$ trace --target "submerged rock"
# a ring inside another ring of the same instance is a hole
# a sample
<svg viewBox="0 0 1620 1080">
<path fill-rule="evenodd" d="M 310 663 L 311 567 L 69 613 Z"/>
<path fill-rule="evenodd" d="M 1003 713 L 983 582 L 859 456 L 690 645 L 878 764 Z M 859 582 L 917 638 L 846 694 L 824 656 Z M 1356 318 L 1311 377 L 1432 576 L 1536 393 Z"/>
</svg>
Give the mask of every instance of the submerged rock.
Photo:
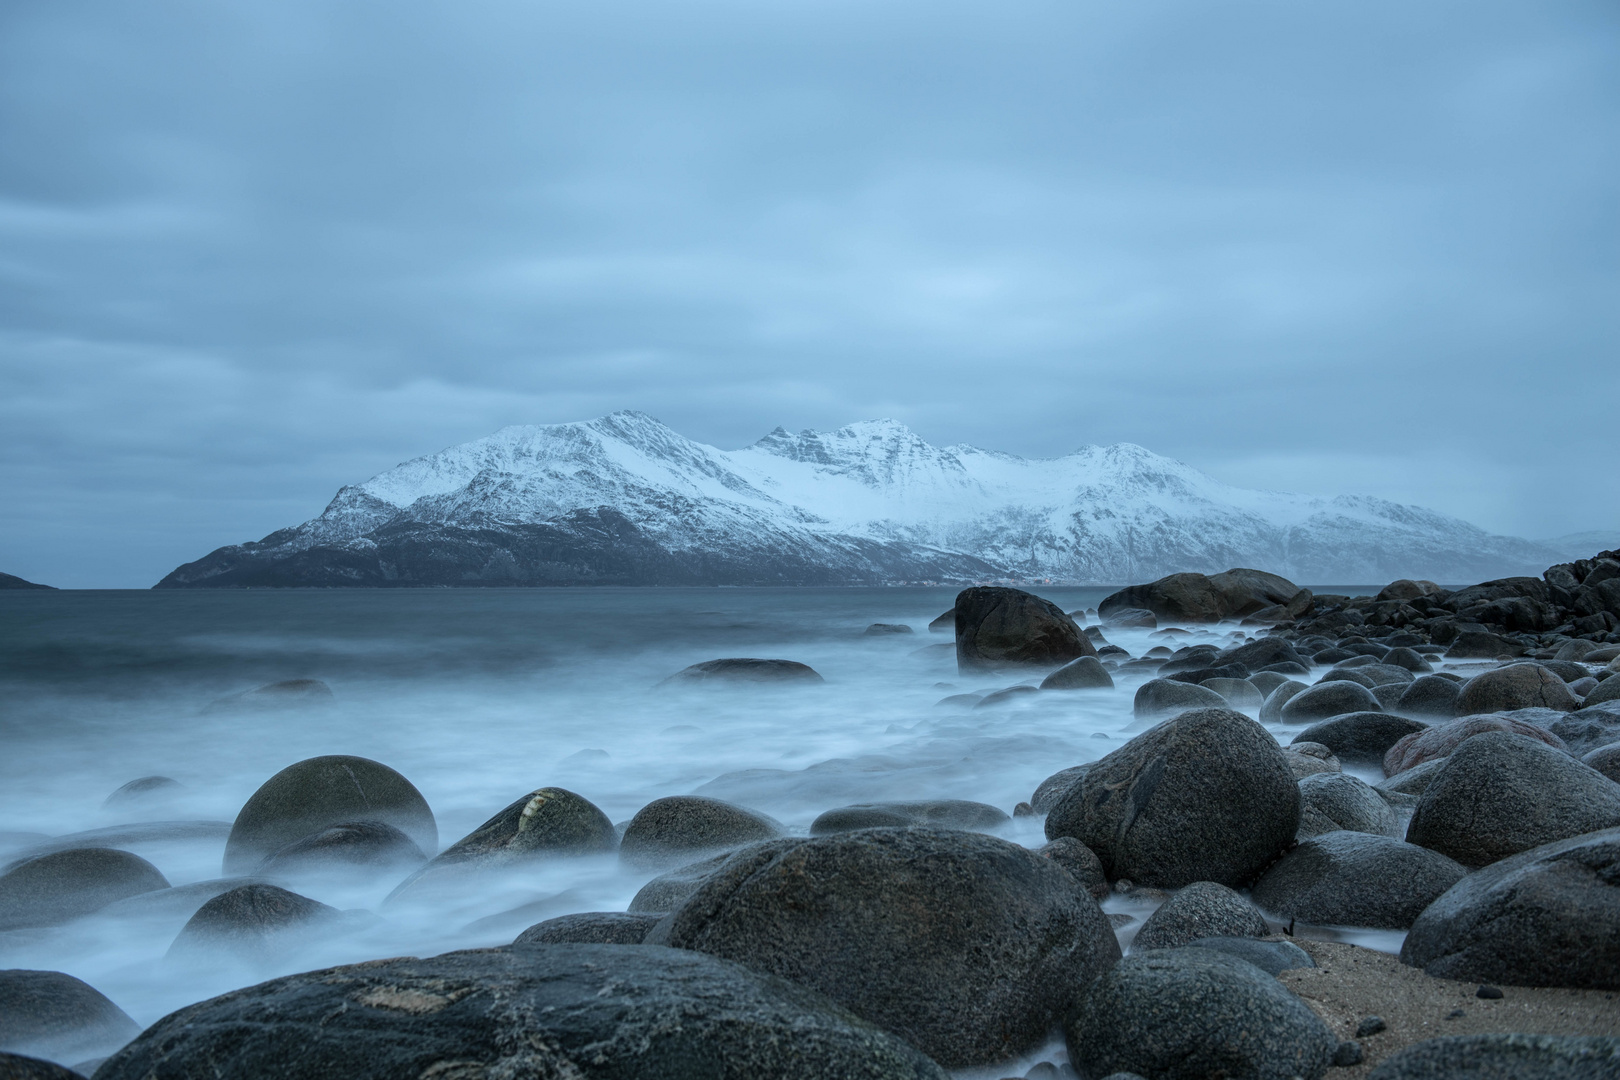
<svg viewBox="0 0 1620 1080">
<path fill-rule="evenodd" d="M 1134 715 L 1140 719 L 1151 719 L 1192 709 L 1215 708 L 1227 708 L 1227 700 L 1214 690 L 1195 684 L 1169 679 L 1155 679 L 1145 683 L 1136 691 L 1133 702 Z"/>
<path fill-rule="evenodd" d="M 811 667 L 799 662 L 783 659 L 723 658 L 694 664 L 666 678 L 660 685 L 690 685 L 738 683 L 742 684 L 823 683 L 823 677 Z"/>
<path fill-rule="evenodd" d="M 337 909 L 273 885 L 256 884 L 237 887 L 205 902 L 186 924 L 169 949 L 170 958 L 206 963 L 217 951 L 245 960 L 266 961 L 284 952 L 291 937 L 334 928 L 342 914 Z"/>
<path fill-rule="evenodd" d="M 125 783 L 108 795 L 101 805 L 105 809 L 109 809 L 149 802 L 180 791 L 184 787 L 179 782 L 166 776 L 153 775 L 139 778 Z"/>
<path fill-rule="evenodd" d="M 0 1050 L 12 1053 L 75 1061 L 110 1053 L 136 1035 L 141 1029 L 131 1018 L 103 994 L 81 980 L 61 972 L 13 969 L 0 971 Z"/>
<path fill-rule="evenodd" d="M 84 1075 L 50 1061 L 29 1056 L 0 1052 L 0 1080 L 84 1080 Z"/>
<path fill-rule="evenodd" d="M 672 796 L 656 800 L 644 807 L 632 818 L 621 839 L 619 853 L 623 864 L 638 869 L 656 869 L 684 863 L 716 851 L 732 849 L 751 843 L 779 836 L 786 832 L 780 823 L 764 814 L 720 800 L 698 796 Z"/>
<path fill-rule="evenodd" d="M 59 925 L 135 895 L 169 887 L 169 882 L 151 863 L 129 852 L 106 848 L 83 848 L 54 852 L 20 861 L 0 876 L 0 929 Z"/>
<path fill-rule="evenodd" d="M 1269 941 L 1246 937 L 1205 937 L 1190 942 L 1184 947 L 1211 949 L 1250 963 L 1273 976 L 1283 971 L 1315 967 L 1315 961 L 1298 946 L 1288 941 Z"/>
<path fill-rule="evenodd" d="M 1109 689 L 1115 686 L 1112 677 L 1096 656 L 1083 656 L 1070 662 L 1049 675 L 1042 681 L 1039 688 L 1044 691 L 1054 690 Z"/>
<path fill-rule="evenodd" d="M 428 858 L 403 831 L 381 821 L 356 821 L 336 824 L 295 841 L 268 857 L 259 867 L 258 873 L 271 876 L 337 872 L 375 874 L 419 866 Z"/>
<path fill-rule="evenodd" d="M 959 593 L 955 604 L 957 661 L 960 670 L 981 670 L 1015 666 L 1058 666 L 1084 656 L 1096 656 L 1094 644 L 1060 608 L 1046 600 L 1021 590 L 999 587 L 973 587 Z"/>
<path fill-rule="evenodd" d="M 204 708 L 203 715 L 242 712 L 260 712 L 291 708 L 317 708 L 331 705 L 335 699 L 329 687 L 320 679 L 304 678 L 276 682 L 214 701 Z"/>
<path fill-rule="evenodd" d="M 1010 823 L 1011 818 L 998 808 L 982 803 L 963 800 L 931 800 L 926 801 L 859 804 L 826 811 L 815 819 L 810 826 L 810 835 L 815 836 L 875 827 L 903 827 L 920 825 L 974 831 L 993 831 Z"/>
<path fill-rule="evenodd" d="M 518 936 L 513 945 L 560 944 L 642 944 L 649 930 L 663 917 L 661 913 L 612 912 L 588 912 L 553 918 L 529 927 Z"/>
</svg>

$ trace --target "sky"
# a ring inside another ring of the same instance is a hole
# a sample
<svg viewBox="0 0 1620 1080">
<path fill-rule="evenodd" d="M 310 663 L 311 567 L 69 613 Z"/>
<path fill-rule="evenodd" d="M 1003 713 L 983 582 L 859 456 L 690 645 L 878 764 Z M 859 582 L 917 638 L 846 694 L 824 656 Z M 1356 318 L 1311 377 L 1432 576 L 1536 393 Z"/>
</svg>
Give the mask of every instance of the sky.
<svg viewBox="0 0 1620 1080">
<path fill-rule="evenodd" d="M 1452 513 L 1494 531 L 1537 538 L 1620 526 L 1620 6 L 1598 2 L 1026 2 L 669 2 L 177 0 L 8 0 L 0 20 L 0 570 L 67 587 L 147 587 L 178 564 L 316 515 L 340 485 L 513 423 L 549 424 L 640 408 L 699 441 L 734 449 L 767 433 L 892 416 L 937 445 L 965 442 L 1029 456 L 1057 456 L 1087 444 L 1135 442 L 1241 486 L 1380 496 Z"/>
</svg>

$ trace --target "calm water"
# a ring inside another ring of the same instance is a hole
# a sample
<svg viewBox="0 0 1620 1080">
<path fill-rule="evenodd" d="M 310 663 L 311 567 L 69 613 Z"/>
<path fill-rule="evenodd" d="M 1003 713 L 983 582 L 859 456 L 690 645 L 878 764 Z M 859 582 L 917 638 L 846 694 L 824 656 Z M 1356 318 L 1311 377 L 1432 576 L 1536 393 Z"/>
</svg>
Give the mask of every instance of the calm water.
<svg viewBox="0 0 1620 1080">
<path fill-rule="evenodd" d="M 957 676 L 950 635 L 929 633 L 927 623 L 953 604 L 955 589 L 630 589 L 0 593 L 0 858 L 47 837 L 146 819 L 228 821 L 263 780 L 293 761 L 320 754 L 357 754 L 386 762 L 415 782 L 434 810 L 445 847 L 522 794 L 546 784 L 570 788 L 595 802 L 617 823 L 657 796 L 700 792 L 756 808 L 802 833 L 820 811 L 855 801 L 935 797 L 983 800 L 1009 811 L 1053 771 L 1107 754 L 1131 736 L 1131 694 L 1146 676 L 1118 677 L 1115 691 L 1044 695 L 997 710 L 942 709 L 935 703 L 953 692 L 996 689 L 1018 680 Z M 611 858 L 549 864 L 427 908 L 378 910 L 394 880 L 365 885 L 303 880 L 297 890 L 338 907 L 373 912 L 347 937 L 282 957 L 272 968 L 181 970 L 162 958 L 190 910 L 104 914 L 51 930 L 0 932 L 0 966 L 64 970 L 92 983 L 145 1025 L 183 1004 L 279 973 L 352 960 L 505 943 L 534 921 L 575 910 L 622 910 L 649 874 L 625 874 Z M 827 678 L 824 687 L 674 693 L 655 684 L 686 665 L 721 656 L 783 657 L 809 663 Z M 323 678 L 338 696 L 335 708 L 259 715 L 202 714 L 211 701 L 273 680 Z M 177 885 L 219 877 L 223 837 L 148 840 L 131 846 Z M 125 781 L 154 773 L 182 782 L 180 794 L 136 811 L 104 812 L 102 800 Z M 1066 610 L 1094 607 L 1108 589 L 1037 589 Z M 1110 631 L 1109 639 L 1137 655 L 1163 641 L 1143 631 Z M 1006 835 L 1030 846 L 1044 841 L 1038 823 L 1020 819 Z M 1236 640 L 1232 626 L 1192 633 L 1174 643 Z M 863 637 L 872 622 L 907 623 L 914 634 Z"/>
</svg>

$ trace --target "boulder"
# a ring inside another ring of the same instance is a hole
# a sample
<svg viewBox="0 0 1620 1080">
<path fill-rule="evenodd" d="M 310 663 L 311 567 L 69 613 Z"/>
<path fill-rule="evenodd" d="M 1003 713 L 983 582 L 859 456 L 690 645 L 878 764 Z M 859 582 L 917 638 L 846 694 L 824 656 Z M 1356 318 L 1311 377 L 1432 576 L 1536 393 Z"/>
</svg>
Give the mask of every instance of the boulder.
<svg viewBox="0 0 1620 1080">
<path fill-rule="evenodd" d="M 955 601 L 957 666 L 963 671 L 986 670 L 1022 666 L 1060 666 L 1080 657 L 1097 655 L 1093 643 L 1060 608 L 1044 599 L 1016 589 L 1000 587 L 972 587 L 960 593 Z"/>
<path fill-rule="evenodd" d="M 1441 854 L 1391 837 L 1351 831 L 1333 831 L 1308 839 L 1276 862 L 1254 886 L 1253 902 L 1281 917 L 1317 924 L 1406 930 L 1429 904 L 1469 873 L 1466 868 Z"/>
<path fill-rule="evenodd" d="M 1060 837 L 1036 849 L 1036 853 L 1051 860 L 1069 873 L 1089 895 L 1100 901 L 1111 893 L 1100 859 L 1087 846 L 1072 837 Z"/>
<path fill-rule="evenodd" d="M 1307 684 L 1293 680 L 1288 680 L 1278 686 L 1268 694 L 1259 714 L 1259 719 L 1263 724 L 1274 725 L 1282 723 L 1281 712 L 1284 706 L 1296 696 L 1310 688 Z"/>
<path fill-rule="evenodd" d="M 1582 703 L 1583 707 L 1588 707 L 1605 702 L 1620 701 L 1620 678 L 1611 677 L 1597 684 L 1596 688 L 1589 692 Z"/>
<path fill-rule="evenodd" d="M 1286 724 L 1308 724 L 1349 713 L 1382 711 L 1377 700 L 1369 689 L 1354 682 L 1331 681 L 1319 683 L 1292 697 L 1280 710 L 1280 720 Z"/>
<path fill-rule="evenodd" d="M 1154 679 L 1145 683 L 1137 689 L 1133 701 L 1134 715 L 1140 719 L 1150 719 L 1191 709 L 1212 707 L 1227 708 L 1226 699 L 1213 690 L 1195 684 L 1166 679 Z"/>
<path fill-rule="evenodd" d="M 768 816 L 721 800 L 698 796 L 672 796 L 656 800 L 638 811 L 624 831 L 619 848 L 620 860 L 627 866 L 639 870 L 663 868 L 688 862 L 706 855 L 783 835 L 785 831 L 781 824 Z"/>
<path fill-rule="evenodd" d="M 1193 883 L 1181 889 L 1150 915 L 1133 940 L 1132 950 L 1172 948 L 1188 944 L 1201 938 L 1218 937 L 1261 938 L 1270 933 L 1264 916 L 1250 901 L 1226 886 L 1207 881 Z"/>
<path fill-rule="evenodd" d="M 1431 1038 L 1405 1046 L 1385 1058 L 1368 1075 L 1368 1080 L 1565 1080 L 1601 1080 L 1620 1075 L 1620 1038 L 1600 1036 L 1568 1036 L 1510 1033 L 1491 1033 Z"/>
<path fill-rule="evenodd" d="M 1010 824 L 1011 818 L 998 808 L 984 803 L 962 800 L 930 800 L 926 801 L 859 804 L 826 811 L 815 819 L 810 826 L 810 835 L 815 836 L 875 827 L 905 827 L 923 825 L 939 828 L 991 832 Z"/>
<path fill-rule="evenodd" d="M 872 623 L 864 631 L 864 636 L 885 636 L 901 634 L 914 634 L 913 628 L 906 624 L 882 623 Z"/>
<path fill-rule="evenodd" d="M 1338 1046 L 1337 1038 L 1311 1009 L 1273 976 L 1250 963 L 1205 947 L 1136 952 L 1096 980 L 1064 1029 L 1071 1060 L 1084 1075 L 1102 1077 L 1122 1070 L 1162 1080 L 1191 1080 L 1209 1077 L 1242 1077 L 1257 1080 L 1321 1080 Z"/>
<path fill-rule="evenodd" d="M 1339 759 L 1357 764 L 1380 765 L 1391 746 L 1406 736 L 1428 730 L 1427 724 L 1382 712 L 1352 712 L 1312 724 L 1293 738 L 1293 743 L 1315 742 L 1324 745 Z"/>
<path fill-rule="evenodd" d="M 932 620 L 928 625 L 929 631 L 937 633 L 954 633 L 955 621 L 955 611 L 953 607 Z"/>
<path fill-rule="evenodd" d="M 1039 693 L 1038 687 L 1020 684 L 1004 688 L 986 695 L 973 704 L 973 709 L 1003 707 L 1017 700 Z"/>
<path fill-rule="evenodd" d="M 430 891 L 442 887 L 461 888 L 468 873 L 560 857 L 611 853 L 619 842 L 610 819 L 592 803 L 567 789 L 549 787 L 537 789 L 514 801 L 403 881 L 388 898 L 388 903 L 417 890 Z"/>
<path fill-rule="evenodd" d="M 129 852 L 106 848 L 77 848 L 28 858 L 11 866 L 0 878 L 0 930 L 57 925 L 91 913 L 130 896 L 170 887 L 168 881 L 151 863 Z"/>
<path fill-rule="evenodd" d="M 1432 581 L 1407 579 L 1399 579 L 1385 586 L 1376 596 L 1377 601 L 1406 601 L 1435 595 L 1444 591 Z"/>
<path fill-rule="evenodd" d="M 1253 673 L 1249 677 L 1249 681 L 1261 694 L 1263 698 L 1268 698 L 1273 691 L 1290 680 L 1287 676 L 1278 672 L 1264 670 Z"/>
<path fill-rule="evenodd" d="M 273 885 L 252 883 L 227 891 L 205 902 L 185 925 L 169 949 L 169 958 L 198 963 L 208 962 L 217 951 L 245 960 L 266 961 L 280 956 L 296 936 L 330 930 L 338 924 L 341 914 L 337 909 Z"/>
<path fill-rule="evenodd" d="M 136 806 L 177 793 L 184 787 L 178 781 L 165 776 L 154 775 L 137 778 L 122 785 L 106 797 L 102 804 L 102 809 L 115 809 L 126 806 Z"/>
<path fill-rule="evenodd" d="M 1111 627 L 1153 629 L 1158 625 L 1157 618 L 1152 611 L 1141 608 L 1120 608 L 1102 616 L 1104 623 Z"/>
<path fill-rule="evenodd" d="M 596 944 L 637 945 L 642 944 L 648 932 L 663 917 L 661 913 L 612 912 L 588 912 L 552 918 L 530 927 L 519 935 L 513 945 L 570 944 Z"/>
<path fill-rule="evenodd" d="M 1297 743 L 1283 749 L 1284 756 L 1296 781 L 1309 775 L 1326 773 L 1333 774 L 1342 772 L 1342 765 L 1336 757 L 1319 744 L 1313 743 Z"/>
<path fill-rule="evenodd" d="M 723 658 L 693 664 L 664 679 L 660 685 L 679 686 L 696 686 L 705 685 L 823 683 L 825 679 L 812 668 L 802 663 L 785 659 Z"/>
<path fill-rule="evenodd" d="M 1256 687 L 1245 679 L 1235 678 L 1213 678 L 1201 681 L 1200 685 L 1219 694 L 1229 706 L 1236 709 L 1258 711 L 1264 702 L 1264 698 Z"/>
<path fill-rule="evenodd" d="M 1414 798 L 1422 793 L 1444 762 L 1443 758 L 1422 763 L 1409 769 L 1379 781 L 1375 786 L 1381 792 L 1401 798 Z"/>
<path fill-rule="evenodd" d="M 1034 1047 L 1077 1003 L 1088 984 L 1120 956 L 1113 930 L 1094 901 L 1077 891 L 1073 877 L 1049 860 L 1007 841 L 976 833 L 914 828 L 866 830 L 815 838 L 773 840 L 736 853 L 653 931 L 648 940 L 732 959 L 820 990 L 852 1012 L 903 1038 L 948 1067 L 996 1062 Z"/>
<path fill-rule="evenodd" d="M 1465 715 L 1504 712 L 1533 707 L 1548 708 L 1566 712 L 1576 709 L 1581 704 L 1569 690 L 1566 683 L 1553 672 L 1540 665 L 1521 662 L 1481 673 L 1470 680 L 1461 688 L 1457 704 L 1458 713 Z"/>
<path fill-rule="evenodd" d="M 1152 612 L 1157 618 L 1185 622 L 1214 622 L 1253 614 L 1270 607 L 1282 606 L 1287 617 L 1297 616 L 1310 605 L 1311 594 L 1283 578 L 1257 570 L 1234 569 L 1211 576 L 1195 573 L 1174 574 L 1147 584 L 1130 586 L 1105 598 L 1098 606 L 1099 614 L 1106 619 L 1113 612 L 1125 609 L 1142 609 Z"/>
<path fill-rule="evenodd" d="M 1246 884 L 1292 841 L 1299 822 L 1300 793 L 1276 740 L 1252 719 L 1226 708 L 1189 710 L 1134 739 L 1097 762 L 1054 806 L 1044 825 L 1049 839 L 1072 835 L 1098 854 L 1111 881 L 1124 877 L 1139 884 L 1173 889 L 1202 880 L 1236 887 Z"/>
<path fill-rule="evenodd" d="M 1620 829 L 1607 829 L 1558 841 L 1503 859 L 1460 880 L 1425 909 L 1414 923 L 1401 949 L 1401 960 L 1436 977 L 1512 985 L 1620 990 Z"/>
<path fill-rule="evenodd" d="M 1601 746 L 1583 755 L 1582 762 L 1615 782 L 1620 783 L 1620 741 Z"/>
<path fill-rule="evenodd" d="M 1445 654 L 1448 659 L 1492 659 L 1504 656 L 1521 656 L 1525 651 L 1524 647 L 1516 642 L 1486 631 L 1472 630 L 1460 632 L 1453 641 Z"/>
<path fill-rule="evenodd" d="M 156 1076 L 251 1080 L 272 1075 L 282 1080 L 393 1080 L 400 1077 L 659 1077 L 668 1080 L 756 1080 L 761 1077 L 826 1080 L 857 1076 L 883 1080 L 946 1080 L 946 1074 L 909 1045 L 856 1019 L 814 991 L 710 956 L 648 946 L 561 944 L 466 951 L 427 959 L 402 958 L 313 971 L 271 980 L 181 1009 L 161 1020 L 98 1070 L 102 1080 L 141 1080 Z"/>
<path fill-rule="evenodd" d="M 1291 942 L 1278 940 L 1267 941 L 1248 937 L 1206 937 L 1187 943 L 1186 947 L 1211 949 L 1247 962 L 1274 976 L 1284 971 L 1316 967 L 1315 963 L 1305 951 Z"/>
<path fill-rule="evenodd" d="M 1340 772 L 1322 772 L 1305 777 L 1298 781 L 1302 800 L 1300 822 L 1296 838 L 1302 840 L 1326 833 L 1344 830 L 1380 835 L 1392 835 L 1399 826 L 1399 817 L 1380 793 L 1358 777 Z"/>
<path fill-rule="evenodd" d="M 53 1062 L 29 1056 L 0 1052 L 0 1080 L 84 1080 L 83 1074 L 73 1071 Z M 6 587 L 1 582 L 0 587 Z"/>
<path fill-rule="evenodd" d="M 1416 674 L 1429 673 L 1433 671 L 1432 665 L 1419 653 L 1408 647 L 1398 647 L 1390 650 L 1383 658 L 1382 663 L 1389 666 L 1397 666 Z"/>
<path fill-rule="evenodd" d="M 124 1011 L 93 987 L 74 977 L 60 972 L 12 969 L 0 971 L 0 1051 L 76 1062 L 110 1053 L 137 1035 L 141 1029 Z"/>
<path fill-rule="evenodd" d="M 1077 782 L 1095 763 L 1090 762 L 1063 769 L 1042 781 L 1035 790 L 1030 800 L 1033 809 L 1040 814 L 1049 813 L 1051 808 L 1073 784 Z"/>
<path fill-rule="evenodd" d="M 224 859 L 225 875 L 248 873 L 269 855 L 304 837 L 337 824 L 361 820 L 380 821 L 404 832 L 425 854 L 438 851 L 437 829 L 432 812 L 420 793 L 405 777 L 385 765 L 366 758 L 344 755 L 309 758 L 287 767 L 266 781 L 249 799 L 238 814 L 227 841 Z"/>
<path fill-rule="evenodd" d="M 1219 662 L 1223 664 L 1241 664 L 1254 672 L 1281 663 L 1290 663 L 1308 667 L 1308 661 L 1291 643 L 1279 637 L 1262 637 L 1256 640 L 1227 650 L 1219 655 Z"/>
<path fill-rule="evenodd" d="M 427 855 L 401 830 L 380 821 L 356 821 L 337 824 L 297 840 L 268 857 L 256 872 L 268 876 L 342 873 L 372 875 L 414 868 L 427 861 Z"/>
<path fill-rule="evenodd" d="M 1392 776 L 1423 763 L 1447 757 L 1469 738 L 1489 732 L 1506 732 L 1525 736 L 1562 750 L 1567 749 L 1559 737 L 1536 725 L 1513 717 L 1485 715 L 1461 717 L 1453 721 L 1404 736 L 1391 747 L 1384 757 L 1383 768 L 1386 776 Z"/>
<path fill-rule="evenodd" d="M 1044 691 L 1051 690 L 1112 689 L 1115 684 L 1109 672 L 1096 656 L 1083 656 L 1070 662 L 1049 675 L 1042 681 L 1039 688 Z"/>
<path fill-rule="evenodd" d="M 1447 855 L 1466 866 L 1481 867 L 1526 850 L 1584 833 L 1620 826 L 1620 785 L 1565 753 L 1521 735 L 1489 731 L 1466 740 L 1447 759 L 1422 794 L 1407 830 L 1407 840 Z"/>
<path fill-rule="evenodd" d="M 1450 719 L 1458 715 L 1457 700 L 1461 692 L 1460 684 L 1439 676 L 1430 675 L 1418 678 L 1404 689 L 1392 710 L 1402 715 Z"/>
<path fill-rule="evenodd" d="M 697 888 L 736 852 L 725 851 L 718 854 L 670 870 L 646 883 L 634 896 L 627 907 L 630 913 L 666 913 L 679 907 Z"/>
<path fill-rule="evenodd" d="M 1546 722 L 1546 730 L 1561 739 L 1572 753 L 1579 755 L 1620 739 L 1620 702 L 1604 702 L 1595 707 L 1584 708 L 1573 713 L 1558 715 Z M 1620 682 L 1612 678 L 1609 682 Z"/>
</svg>

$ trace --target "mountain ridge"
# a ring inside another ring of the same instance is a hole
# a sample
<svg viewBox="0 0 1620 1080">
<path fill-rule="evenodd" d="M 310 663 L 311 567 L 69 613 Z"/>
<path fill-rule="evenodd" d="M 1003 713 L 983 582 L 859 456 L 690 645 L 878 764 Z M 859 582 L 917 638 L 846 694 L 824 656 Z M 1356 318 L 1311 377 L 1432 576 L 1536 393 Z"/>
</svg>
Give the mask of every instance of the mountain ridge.
<svg viewBox="0 0 1620 1080">
<path fill-rule="evenodd" d="M 773 430 L 749 446 L 727 452 L 689 439 L 644 413 L 626 410 L 587 421 L 543 426 L 519 425 L 406 462 L 339 491 L 319 516 L 251 543 L 227 546 L 174 570 L 157 587 L 276 585 L 716 584 L 881 584 L 894 582 L 1004 580 L 1120 585 L 1187 569 L 1213 573 L 1234 566 L 1257 566 L 1303 581 L 1383 581 L 1405 576 L 1460 582 L 1533 571 L 1553 561 L 1543 544 L 1492 534 L 1434 511 L 1362 495 L 1316 496 L 1238 488 L 1136 445 L 1085 446 L 1056 459 L 1029 459 L 963 444 L 936 448 L 894 419 L 860 421 L 829 432 Z"/>
</svg>

